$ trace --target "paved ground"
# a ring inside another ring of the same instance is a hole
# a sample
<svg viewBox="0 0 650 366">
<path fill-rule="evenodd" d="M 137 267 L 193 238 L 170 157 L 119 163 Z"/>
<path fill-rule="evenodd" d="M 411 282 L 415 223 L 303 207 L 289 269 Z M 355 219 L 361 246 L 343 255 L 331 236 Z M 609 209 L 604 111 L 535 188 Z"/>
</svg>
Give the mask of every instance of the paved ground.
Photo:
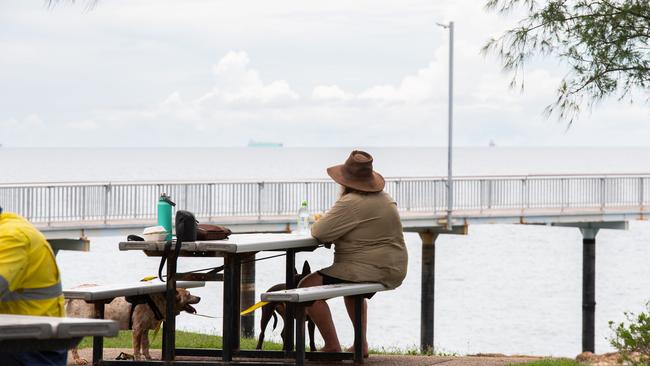
<svg viewBox="0 0 650 366">
<path fill-rule="evenodd" d="M 370 355 L 365 364 L 369 366 L 426 366 L 430 365 L 451 366 L 505 366 L 509 364 L 527 362 L 537 359 L 539 357 L 519 356 L 487 355 L 456 357 L 438 356 L 416 356 Z M 124 349 L 105 349 L 104 356 L 107 359 L 115 359 L 121 352 L 132 353 L 132 350 Z M 308 362 L 308 365 L 314 366 L 325 365 L 329 366 L 336 365 L 349 365 L 353 363 L 349 362 L 338 362 L 324 363 Z M 80 356 L 90 360 L 92 348 L 79 350 Z M 160 350 L 152 350 L 152 356 L 155 359 L 160 359 Z M 178 357 L 179 360 L 187 359 L 198 360 L 211 360 L 208 358 L 198 358 Z M 68 365 L 74 366 L 75 364 L 70 354 L 69 356 Z"/>
</svg>

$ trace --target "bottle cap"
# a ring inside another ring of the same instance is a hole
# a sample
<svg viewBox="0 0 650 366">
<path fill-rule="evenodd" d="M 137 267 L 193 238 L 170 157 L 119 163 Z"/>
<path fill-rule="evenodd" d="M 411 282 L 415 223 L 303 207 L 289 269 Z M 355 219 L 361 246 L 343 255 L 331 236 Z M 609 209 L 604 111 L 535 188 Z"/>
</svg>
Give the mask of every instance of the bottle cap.
<svg viewBox="0 0 650 366">
<path fill-rule="evenodd" d="M 172 200 L 171 202 L 171 197 L 167 196 L 167 194 L 165 193 L 161 193 L 159 200 L 159 201 L 163 201 L 168 203 L 172 206 L 175 206 L 175 204 Z"/>
</svg>

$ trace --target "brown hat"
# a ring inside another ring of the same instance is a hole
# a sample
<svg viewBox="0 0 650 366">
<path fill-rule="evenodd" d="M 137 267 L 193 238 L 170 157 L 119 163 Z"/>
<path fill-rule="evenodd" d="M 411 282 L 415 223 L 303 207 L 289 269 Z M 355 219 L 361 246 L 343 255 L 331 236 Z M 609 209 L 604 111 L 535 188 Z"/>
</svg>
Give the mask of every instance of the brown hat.
<svg viewBox="0 0 650 366">
<path fill-rule="evenodd" d="M 378 192 L 384 189 L 385 183 L 384 178 L 378 173 L 373 171 L 372 163 L 373 159 L 371 155 L 363 151 L 354 150 L 350 155 L 344 164 L 330 167 L 327 170 L 328 175 L 336 182 L 344 186 L 364 192 Z"/>
</svg>

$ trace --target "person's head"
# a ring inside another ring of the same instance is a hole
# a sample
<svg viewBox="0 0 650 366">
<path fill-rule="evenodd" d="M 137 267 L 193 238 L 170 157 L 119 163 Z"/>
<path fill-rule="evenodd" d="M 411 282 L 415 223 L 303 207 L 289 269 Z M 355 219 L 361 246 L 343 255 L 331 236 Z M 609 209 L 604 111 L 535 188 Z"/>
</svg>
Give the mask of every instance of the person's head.
<svg viewBox="0 0 650 366">
<path fill-rule="evenodd" d="M 373 160 L 372 156 L 366 152 L 362 151 L 354 150 L 343 164 L 330 167 L 327 170 L 328 175 L 336 182 L 342 186 L 342 195 L 353 192 L 364 194 L 376 193 L 382 191 L 385 185 L 384 178 L 378 173 L 374 171 L 372 166 Z"/>
</svg>

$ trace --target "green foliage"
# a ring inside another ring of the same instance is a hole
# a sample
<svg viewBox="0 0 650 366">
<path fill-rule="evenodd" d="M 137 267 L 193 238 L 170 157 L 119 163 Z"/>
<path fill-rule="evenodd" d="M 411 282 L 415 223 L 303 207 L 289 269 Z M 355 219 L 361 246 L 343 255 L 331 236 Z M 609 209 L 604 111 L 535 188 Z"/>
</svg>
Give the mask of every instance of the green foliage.
<svg viewBox="0 0 650 366">
<path fill-rule="evenodd" d="M 521 366 L 580 366 L 580 364 L 574 360 L 561 358 L 555 359 L 547 358 L 549 359 L 543 359 L 530 362 L 515 364 Z M 512 365 L 514 364 L 509 364 Z"/>
<path fill-rule="evenodd" d="M 416 346 L 406 347 L 408 348 L 388 347 L 382 347 L 378 349 L 370 349 L 368 353 L 373 354 L 394 355 L 425 356 L 438 356 L 442 357 L 457 356 L 459 355 L 457 353 L 436 348 L 435 350 L 429 349 L 425 352 L 421 352 L 420 348 Z"/>
<path fill-rule="evenodd" d="M 222 339 L 220 336 L 180 331 L 176 331 L 176 346 L 183 348 L 222 348 Z M 104 348 L 132 348 L 132 331 L 120 331 L 117 337 L 110 338 L 104 337 Z M 257 339 L 245 338 L 241 338 L 241 349 L 254 349 L 257 343 Z M 160 349 L 162 341 L 162 332 L 159 332 L 155 339 L 150 332 L 151 349 Z M 263 348 L 266 350 L 282 350 L 282 345 L 277 343 L 265 342 Z M 92 337 L 85 337 L 80 344 L 78 348 L 85 348 L 92 347 Z"/>
<path fill-rule="evenodd" d="M 487 0 L 486 9 L 506 13 L 522 6 L 527 13 L 527 17 L 519 22 L 518 26 L 508 30 L 500 37 L 491 39 L 483 48 L 483 53 L 496 53 L 501 60 L 504 69 L 513 73 L 512 86 L 523 86 L 523 69 L 526 62 L 537 56 L 558 56 L 570 66 L 570 72 L 559 84 L 557 100 L 546 108 L 547 115 L 557 111 L 559 118 L 571 123 L 580 112 L 581 105 L 585 104 L 590 107 L 595 103 L 612 94 L 618 94 L 619 100 L 626 99 L 633 100 L 631 93 L 636 88 L 647 89 L 650 84 L 650 1 L 646 0 Z"/>
<path fill-rule="evenodd" d="M 622 359 L 627 363 L 632 366 L 650 365 L 650 301 L 646 305 L 647 312 L 641 312 L 637 314 L 626 312 L 625 316 L 629 325 L 623 322 L 616 324 L 610 320 L 609 327 L 614 333 L 614 337 L 610 339 L 610 344 L 617 349 Z"/>
</svg>

